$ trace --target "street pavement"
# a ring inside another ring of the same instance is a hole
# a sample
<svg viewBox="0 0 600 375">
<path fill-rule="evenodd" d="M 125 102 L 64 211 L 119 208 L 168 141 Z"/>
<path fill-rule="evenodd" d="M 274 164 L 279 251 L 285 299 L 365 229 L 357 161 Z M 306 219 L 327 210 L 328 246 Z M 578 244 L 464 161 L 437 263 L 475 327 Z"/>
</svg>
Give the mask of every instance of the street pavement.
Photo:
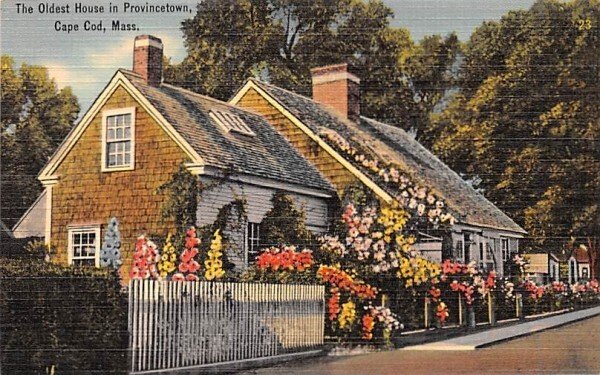
<svg viewBox="0 0 600 375">
<path fill-rule="evenodd" d="M 415 351 L 397 350 L 345 357 L 325 357 L 294 362 L 290 362 L 274 367 L 243 372 L 244 375 L 306 374 L 315 375 L 343 375 L 364 374 L 368 375 L 387 374 L 408 374 L 412 375 L 429 374 L 600 374 L 600 315 L 588 319 L 472 351 L 433 350 L 423 351 Z"/>
</svg>

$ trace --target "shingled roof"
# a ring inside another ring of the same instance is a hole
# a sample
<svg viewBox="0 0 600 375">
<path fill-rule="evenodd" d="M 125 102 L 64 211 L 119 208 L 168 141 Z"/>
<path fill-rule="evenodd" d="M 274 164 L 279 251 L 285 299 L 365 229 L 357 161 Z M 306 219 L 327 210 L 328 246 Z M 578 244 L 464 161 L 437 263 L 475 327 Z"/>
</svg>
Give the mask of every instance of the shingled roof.
<svg viewBox="0 0 600 375">
<path fill-rule="evenodd" d="M 321 190 L 329 193 L 336 191 L 319 171 L 296 151 L 262 116 L 218 100 L 195 93 L 172 85 L 162 84 L 155 86 L 150 85 L 138 75 L 130 71 L 122 69 L 120 71 L 144 96 L 194 149 L 202 158 L 207 166 L 223 169 L 233 168 L 234 172 L 289 183 Z M 209 114 L 212 111 L 223 111 L 236 115 L 256 134 L 252 136 L 224 131 Z"/>
<path fill-rule="evenodd" d="M 350 142 L 368 149 L 382 160 L 391 162 L 400 166 L 403 170 L 433 189 L 445 200 L 448 206 L 461 223 L 478 226 L 505 230 L 525 234 L 524 230 L 496 206 L 475 190 L 456 173 L 402 129 L 361 116 L 358 124 L 338 116 L 311 99 L 267 83 L 254 79 L 250 80 L 264 91 L 317 135 L 324 129 L 333 129 Z"/>
</svg>

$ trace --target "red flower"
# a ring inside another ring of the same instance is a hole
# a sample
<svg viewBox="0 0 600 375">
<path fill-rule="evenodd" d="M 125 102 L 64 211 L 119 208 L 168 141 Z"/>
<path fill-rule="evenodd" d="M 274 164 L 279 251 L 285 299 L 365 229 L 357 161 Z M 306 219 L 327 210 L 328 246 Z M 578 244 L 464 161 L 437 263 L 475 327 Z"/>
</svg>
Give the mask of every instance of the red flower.
<svg viewBox="0 0 600 375">
<path fill-rule="evenodd" d="M 435 300 L 441 296 L 441 290 L 438 288 L 432 287 L 429 291 L 430 294 L 433 298 Z"/>
<path fill-rule="evenodd" d="M 328 306 L 329 320 L 334 321 L 341 310 L 339 304 L 340 299 L 340 295 L 339 292 L 333 292 L 334 289 L 332 289 L 332 295 L 329 299 L 328 302 Z"/>
<path fill-rule="evenodd" d="M 184 273 L 188 272 L 189 266 L 187 262 L 181 262 L 178 268 L 180 272 Z"/>
<path fill-rule="evenodd" d="M 200 268 L 200 267 L 199 263 L 194 260 L 193 260 L 189 263 L 188 268 L 188 270 L 190 273 L 194 273 L 198 271 Z"/>
<path fill-rule="evenodd" d="M 373 316 L 368 313 L 362 317 L 362 321 L 363 333 L 362 338 L 367 340 L 371 340 L 373 337 L 372 331 L 374 328 L 375 323 L 374 320 Z"/>
</svg>

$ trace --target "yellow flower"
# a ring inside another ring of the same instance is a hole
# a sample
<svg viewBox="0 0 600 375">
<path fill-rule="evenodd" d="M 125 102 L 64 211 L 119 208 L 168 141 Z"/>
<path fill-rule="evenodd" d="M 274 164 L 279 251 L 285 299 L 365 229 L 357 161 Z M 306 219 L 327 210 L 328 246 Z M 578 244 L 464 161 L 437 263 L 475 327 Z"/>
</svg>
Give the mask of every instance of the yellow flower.
<svg viewBox="0 0 600 375">
<path fill-rule="evenodd" d="M 214 279 L 215 279 L 216 276 L 214 271 L 211 269 L 207 269 L 205 273 L 205 279 L 210 281 Z"/>
<path fill-rule="evenodd" d="M 210 249 L 208 252 L 208 258 L 204 261 L 206 268 L 205 275 L 205 279 L 208 280 L 218 279 L 225 276 L 225 272 L 222 268 L 223 264 L 221 259 L 222 253 L 222 237 L 218 228 L 213 235 L 213 238 L 211 242 Z"/>
<path fill-rule="evenodd" d="M 165 243 L 160 261 L 157 267 L 160 273 L 161 277 L 165 278 L 172 272 L 176 269 L 175 264 L 176 258 L 177 260 L 177 255 L 174 247 L 171 242 L 171 234 L 168 234 Z"/>
<path fill-rule="evenodd" d="M 351 326 L 354 322 L 356 318 L 356 305 L 352 301 L 348 301 L 342 305 L 342 310 L 338 318 L 339 324 L 341 329 Z"/>
</svg>

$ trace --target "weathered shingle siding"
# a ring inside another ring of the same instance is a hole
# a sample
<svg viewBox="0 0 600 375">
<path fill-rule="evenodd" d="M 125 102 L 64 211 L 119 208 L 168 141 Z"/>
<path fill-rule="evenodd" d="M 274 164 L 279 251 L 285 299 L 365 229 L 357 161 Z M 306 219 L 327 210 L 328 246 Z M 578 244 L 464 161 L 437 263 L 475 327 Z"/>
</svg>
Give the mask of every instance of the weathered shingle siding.
<svg viewBox="0 0 600 375">
<path fill-rule="evenodd" d="M 102 238 L 109 217 L 116 216 L 120 222 L 124 263 L 123 271 L 129 269 L 134 241 L 141 233 L 165 235 L 172 223 L 161 223 L 160 210 L 164 197 L 153 193 L 156 189 L 170 179 L 181 163 L 186 160 L 185 154 L 158 125 L 123 88 L 118 88 L 92 122 L 58 168 L 59 183 L 53 187 L 52 208 L 52 243 L 58 247 L 58 253 L 55 260 L 61 263 L 67 263 L 68 225 L 102 223 Z M 101 172 L 101 140 L 102 110 L 121 108 L 136 107 L 135 126 L 135 170 L 118 172 Z M 128 277 L 124 271 L 123 275 L 127 281 Z"/>
<path fill-rule="evenodd" d="M 358 182 L 358 179 L 309 137 L 283 114 L 253 89 L 250 89 L 241 99 L 237 104 L 242 107 L 250 109 L 264 116 L 287 140 L 337 188 L 338 192 L 342 192 L 346 186 L 352 183 Z"/>
</svg>

